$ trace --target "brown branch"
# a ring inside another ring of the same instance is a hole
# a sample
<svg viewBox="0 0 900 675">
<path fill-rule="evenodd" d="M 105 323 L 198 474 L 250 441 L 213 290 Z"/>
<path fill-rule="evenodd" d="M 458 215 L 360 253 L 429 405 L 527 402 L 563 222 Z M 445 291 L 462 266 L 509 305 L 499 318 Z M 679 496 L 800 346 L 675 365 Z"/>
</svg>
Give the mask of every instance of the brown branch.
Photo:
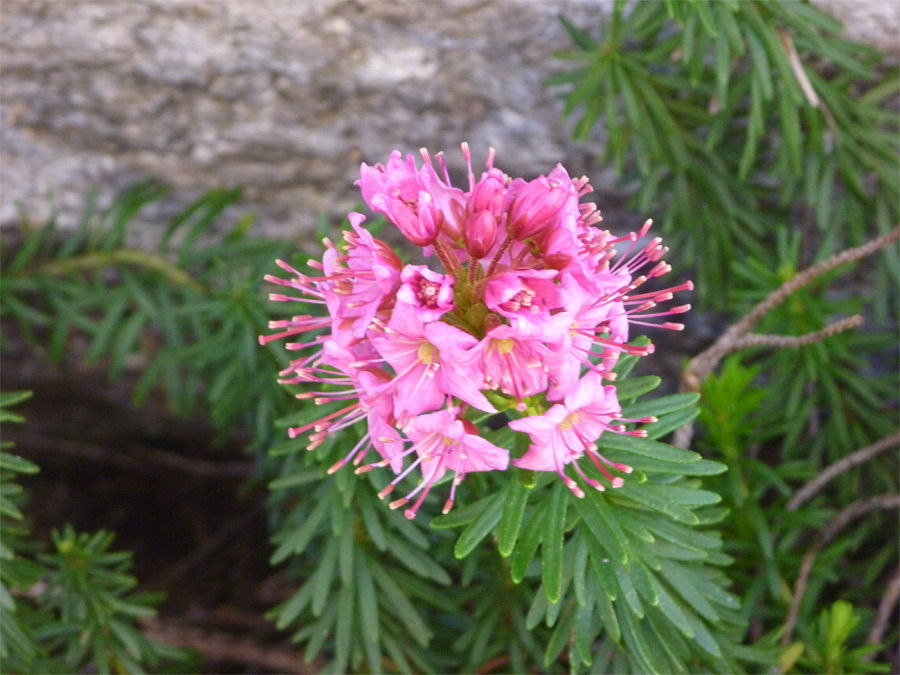
<svg viewBox="0 0 900 675">
<path fill-rule="evenodd" d="M 856 451 L 828 467 L 796 492 L 786 505 L 787 511 L 793 511 L 816 494 L 832 479 L 850 468 L 863 463 L 885 450 L 895 446 L 900 442 L 900 430 L 897 433 L 882 439 L 871 445 Z"/>
<path fill-rule="evenodd" d="M 781 348 L 791 348 L 805 346 L 822 340 L 833 335 L 858 326 L 864 322 L 863 316 L 857 314 L 847 318 L 831 323 L 821 330 L 804 334 L 800 336 L 789 336 L 748 333 L 735 341 L 734 350 L 758 346 L 765 346 Z"/>
<path fill-rule="evenodd" d="M 710 375 L 724 357 L 740 348 L 747 342 L 749 330 L 770 310 L 783 302 L 793 293 L 830 271 L 842 265 L 856 261 L 877 251 L 900 238 L 900 223 L 895 229 L 860 246 L 840 252 L 798 273 L 757 304 L 741 319 L 729 327 L 710 347 L 691 359 L 681 374 L 681 391 L 699 392 L 703 380 Z M 796 341 L 811 340 L 821 332 L 823 337 L 848 328 L 847 324 L 857 319 L 850 317 L 829 326 L 819 332 L 787 339 Z M 673 443 L 676 447 L 687 448 L 691 443 L 694 423 L 690 422 L 676 431 Z M 776 341 L 776 336 L 757 336 L 771 342 Z M 799 341 L 796 346 L 808 343 Z"/>
<path fill-rule="evenodd" d="M 821 111 L 831 132 L 836 133 L 837 127 L 835 120 L 829 108 L 822 103 L 807 75 L 797 52 L 790 34 L 783 28 L 777 29 L 782 46 L 786 53 L 791 70 L 806 99 L 811 106 Z"/>
<path fill-rule="evenodd" d="M 246 672 L 256 672 L 263 670 L 277 673 L 310 674 L 320 672 L 321 664 L 306 665 L 301 652 L 270 645 L 260 645 L 249 639 L 237 637 L 231 633 L 198 628 L 178 621 L 151 619 L 142 621 L 143 632 L 150 639 L 175 647 L 195 649 L 201 653 L 206 661 L 219 664 L 224 663 L 240 664 L 246 667 Z"/>
<path fill-rule="evenodd" d="M 817 541 L 804 556 L 795 586 L 785 623 L 785 630 L 781 642 L 783 646 L 789 645 L 797 619 L 801 602 L 816 558 L 821 551 L 841 530 L 858 517 L 875 510 L 900 508 L 900 494 L 886 494 L 855 502 L 842 509 L 826 526 L 820 533 Z"/>
<path fill-rule="evenodd" d="M 24 455 L 31 451 L 42 454 L 53 455 L 66 455 L 77 459 L 109 464 L 124 470 L 139 473 L 157 473 L 161 470 L 171 470 L 203 478 L 246 478 L 252 474 L 252 464 L 248 461 L 215 461 L 192 458 L 170 451 L 153 448 L 130 445 L 127 453 L 109 449 L 95 443 L 80 441 L 57 437 L 50 438 L 38 433 L 29 432 L 26 428 L 10 430 L 10 438 L 16 441 Z"/>
<path fill-rule="evenodd" d="M 900 567 L 894 573 L 879 604 L 875 619 L 869 634 L 866 640 L 866 644 L 876 645 L 881 643 L 891 615 L 897 607 L 898 599 L 900 596 Z M 868 661 L 872 660 L 876 654 L 871 653 L 864 656 L 863 660 Z"/>
</svg>

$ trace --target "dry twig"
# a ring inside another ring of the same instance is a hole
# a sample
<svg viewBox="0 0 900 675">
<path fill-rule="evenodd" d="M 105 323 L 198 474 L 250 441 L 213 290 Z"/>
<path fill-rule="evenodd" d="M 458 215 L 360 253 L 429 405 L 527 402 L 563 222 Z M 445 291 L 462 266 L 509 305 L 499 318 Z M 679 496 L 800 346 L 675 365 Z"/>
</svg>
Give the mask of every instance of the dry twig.
<svg viewBox="0 0 900 675">
<path fill-rule="evenodd" d="M 900 567 L 894 573 L 879 604 L 875 619 L 866 640 L 867 644 L 875 645 L 881 643 L 885 632 L 887 628 L 889 619 L 894 610 L 897 608 L 898 598 L 900 598 Z M 868 661 L 874 659 L 875 653 L 864 655 L 863 660 Z"/>
<path fill-rule="evenodd" d="M 112 465 L 126 471 L 144 474 L 170 470 L 201 478 L 248 478 L 252 472 L 252 463 L 248 461 L 218 461 L 193 458 L 174 452 L 132 443 L 126 453 L 107 448 L 95 442 L 77 441 L 60 437 L 48 437 L 38 432 L 32 432 L 27 429 L 11 430 L 10 435 L 21 448 L 38 453 L 49 455 L 66 455 L 81 461 L 85 460 Z"/>
<path fill-rule="evenodd" d="M 861 325 L 864 321 L 863 317 L 857 314 L 835 322 L 818 331 L 812 332 L 799 336 L 789 336 L 749 333 L 735 341 L 734 350 L 759 346 L 766 346 L 780 348 L 793 348 L 808 345 L 822 340 L 830 336 Z"/>
<path fill-rule="evenodd" d="M 793 74 L 809 104 L 813 107 L 821 111 L 832 133 L 837 133 L 837 125 L 829 108 L 823 104 L 811 83 L 805 71 L 790 34 L 785 29 L 778 27 L 778 34 Z"/>
<path fill-rule="evenodd" d="M 794 494 L 785 507 L 789 511 L 793 511 L 816 494 L 831 480 L 851 467 L 864 463 L 881 452 L 897 445 L 900 441 L 900 431 L 892 435 L 882 439 L 871 445 L 856 451 L 828 467 Z"/>
<path fill-rule="evenodd" d="M 248 672 L 263 670 L 278 673 L 287 673 L 308 674 L 320 672 L 320 667 L 315 664 L 305 665 L 302 653 L 275 646 L 262 646 L 250 639 L 237 637 L 230 633 L 200 628 L 177 621 L 169 620 L 150 619 L 142 622 L 143 632 L 148 638 L 175 647 L 190 648 L 199 651 L 207 662 L 240 664 L 246 667 Z"/>
<path fill-rule="evenodd" d="M 854 316 L 830 324 L 820 331 L 797 337 L 763 336 L 749 334 L 750 329 L 769 311 L 786 300 L 790 295 L 826 273 L 844 264 L 856 261 L 877 251 L 900 238 L 900 224 L 895 229 L 860 246 L 840 252 L 802 271 L 783 284 L 755 306 L 741 319 L 732 325 L 708 348 L 693 358 L 684 369 L 681 379 L 682 391 L 698 392 L 704 379 L 710 375 L 724 357 L 743 347 L 755 345 L 788 346 L 800 346 L 814 342 L 859 324 L 860 319 Z M 687 448 L 690 444 L 693 432 L 693 423 L 688 423 L 677 430 L 673 443 L 676 447 Z"/>
<path fill-rule="evenodd" d="M 817 541 L 807 552 L 803 559 L 795 585 L 785 624 L 785 630 L 780 644 L 785 646 L 789 645 L 792 637 L 800 606 L 815 559 L 821 551 L 841 530 L 854 520 L 874 510 L 895 509 L 900 508 L 900 494 L 886 494 L 855 502 L 842 509 L 825 527 L 820 533 Z"/>
</svg>

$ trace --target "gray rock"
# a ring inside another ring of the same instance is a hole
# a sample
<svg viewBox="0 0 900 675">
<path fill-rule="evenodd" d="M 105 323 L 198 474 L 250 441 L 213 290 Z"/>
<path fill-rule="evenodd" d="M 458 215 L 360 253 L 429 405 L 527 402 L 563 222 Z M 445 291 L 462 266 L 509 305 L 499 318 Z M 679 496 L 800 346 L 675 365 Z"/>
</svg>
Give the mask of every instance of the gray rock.
<svg viewBox="0 0 900 675">
<path fill-rule="evenodd" d="M 610 5 L 607 0 L 555 2 L 407 1 L 356 2 L 341 0 L 239 2 L 214 0 L 6 1 L 2 26 L 2 149 L 0 223 L 16 221 L 15 199 L 37 214 L 55 204 L 63 225 L 71 224 L 89 184 L 110 191 L 151 175 L 178 186 L 183 200 L 215 185 L 245 185 L 245 204 L 258 211 L 266 234 L 291 237 L 311 230 L 320 211 L 338 218 L 360 200 L 355 186 L 360 162 L 385 161 L 392 150 L 444 149 L 457 172 L 464 165 L 458 144 L 468 139 L 477 163 L 482 161 L 489 146 L 497 147 L 498 165 L 513 174 L 538 175 L 563 160 L 573 172 L 585 173 L 600 147 L 573 145 L 560 119 L 561 105 L 541 82 L 554 67 L 551 50 L 569 45 L 556 13 L 562 12 L 585 24 Z"/>
<path fill-rule="evenodd" d="M 587 174 L 601 192 L 612 184 L 611 172 L 595 166 L 602 139 L 592 144 L 574 144 L 561 117 L 562 104 L 542 81 L 564 65 L 550 54 L 571 44 L 556 15 L 563 13 L 582 26 L 595 27 L 612 0 L 254 0 L 4 0 L 0 37 L 3 76 L 0 116 L 0 225 L 17 221 L 16 201 L 21 201 L 37 220 L 55 206 L 62 226 L 72 226 L 89 186 L 99 186 L 105 197 L 132 181 L 152 176 L 177 186 L 176 198 L 184 201 L 214 186 L 245 185 L 245 206 L 257 211 L 265 234 L 303 238 L 309 234 L 320 211 L 337 220 L 360 200 L 354 181 L 361 162 L 385 161 L 391 150 L 445 149 L 455 176 L 463 176 L 459 142 L 469 141 L 477 166 L 491 145 L 497 149 L 497 165 L 511 175 L 536 176 L 562 161 L 573 174 Z"/>
</svg>

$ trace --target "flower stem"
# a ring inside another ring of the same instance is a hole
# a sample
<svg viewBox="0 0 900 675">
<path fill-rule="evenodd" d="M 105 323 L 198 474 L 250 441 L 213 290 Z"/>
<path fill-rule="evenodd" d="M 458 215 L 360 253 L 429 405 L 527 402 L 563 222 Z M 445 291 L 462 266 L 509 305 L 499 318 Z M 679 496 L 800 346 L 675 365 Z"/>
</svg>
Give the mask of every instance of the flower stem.
<svg viewBox="0 0 900 675">
<path fill-rule="evenodd" d="M 489 278 L 492 275 L 499 263 L 501 258 L 513 241 L 511 237 L 507 235 L 491 262 L 485 278 Z"/>
<path fill-rule="evenodd" d="M 134 249 L 123 248 L 107 252 L 91 253 L 65 260 L 45 263 L 37 267 L 37 272 L 51 276 L 63 276 L 75 271 L 96 269 L 123 264 L 141 267 L 158 272 L 174 284 L 185 287 L 203 296 L 207 293 L 207 289 L 191 277 L 183 270 L 161 256 Z"/>
<path fill-rule="evenodd" d="M 449 250 L 444 242 L 436 238 L 432 245 L 437 255 L 447 272 L 453 275 L 458 279 L 463 279 L 463 270 L 460 264 L 451 250 Z"/>
</svg>

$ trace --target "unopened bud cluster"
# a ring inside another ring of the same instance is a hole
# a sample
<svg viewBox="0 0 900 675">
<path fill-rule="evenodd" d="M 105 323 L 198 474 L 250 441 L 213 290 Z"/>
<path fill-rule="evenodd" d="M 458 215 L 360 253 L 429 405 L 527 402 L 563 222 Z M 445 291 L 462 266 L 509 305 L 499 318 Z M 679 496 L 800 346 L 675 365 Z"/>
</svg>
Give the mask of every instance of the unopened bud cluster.
<svg viewBox="0 0 900 675">
<path fill-rule="evenodd" d="M 571 464 L 586 486 L 603 491 L 605 483 L 587 476 L 578 461 L 587 456 L 609 486 L 620 487 L 630 467 L 608 461 L 598 451 L 596 442 L 603 432 L 645 435 L 627 423 L 651 422 L 654 418 L 622 419 L 611 370 L 622 353 L 649 354 L 653 346 L 627 346 L 630 324 L 656 325 L 680 331 L 682 324 L 652 320 L 688 310 L 688 304 L 657 310 L 657 305 L 692 287 L 690 282 L 658 291 L 639 291 L 647 280 L 669 272 L 659 238 L 640 244 L 650 228 L 650 221 L 639 232 L 617 237 L 596 226 L 602 220 L 594 204 L 579 202 L 591 189 L 585 177 L 573 181 L 561 165 L 533 180 L 511 179 L 494 166 L 491 150 L 484 171 L 476 181 L 466 144 L 462 148 L 468 164 L 468 192 L 452 186 L 442 154 L 433 162 L 424 149 L 422 166 L 394 151 L 386 165 L 362 166 L 359 184 L 364 201 L 436 262 L 435 266 L 403 264 L 389 244 L 375 238 L 363 227 L 364 215 L 352 212 L 340 245 L 326 239 L 324 257 L 307 263 L 315 272 L 307 275 L 280 261 L 290 278 L 266 277 L 299 295 L 272 294 L 271 299 L 321 305 L 325 310 L 269 323 L 275 334 L 259 338 L 262 343 L 283 337 L 300 355 L 281 374 L 283 384 L 310 384 L 310 390 L 297 395 L 320 404 L 337 403 L 339 408 L 306 425 L 290 429 L 291 437 L 309 432 L 309 449 L 317 447 L 329 435 L 364 420 L 367 432 L 329 472 L 353 462 L 358 473 L 389 465 L 397 476 L 378 494 L 384 499 L 411 472 L 422 472 L 416 488 L 390 504 L 413 518 L 434 483 L 451 471 L 454 479 L 443 512 L 451 509 L 457 487 L 468 472 L 508 469 L 511 452 L 488 441 L 469 419 L 499 412 L 513 418 L 508 427 L 529 436 L 528 450 L 511 464 L 524 469 L 556 472 L 577 497 L 585 492 L 565 470 Z"/>
</svg>

